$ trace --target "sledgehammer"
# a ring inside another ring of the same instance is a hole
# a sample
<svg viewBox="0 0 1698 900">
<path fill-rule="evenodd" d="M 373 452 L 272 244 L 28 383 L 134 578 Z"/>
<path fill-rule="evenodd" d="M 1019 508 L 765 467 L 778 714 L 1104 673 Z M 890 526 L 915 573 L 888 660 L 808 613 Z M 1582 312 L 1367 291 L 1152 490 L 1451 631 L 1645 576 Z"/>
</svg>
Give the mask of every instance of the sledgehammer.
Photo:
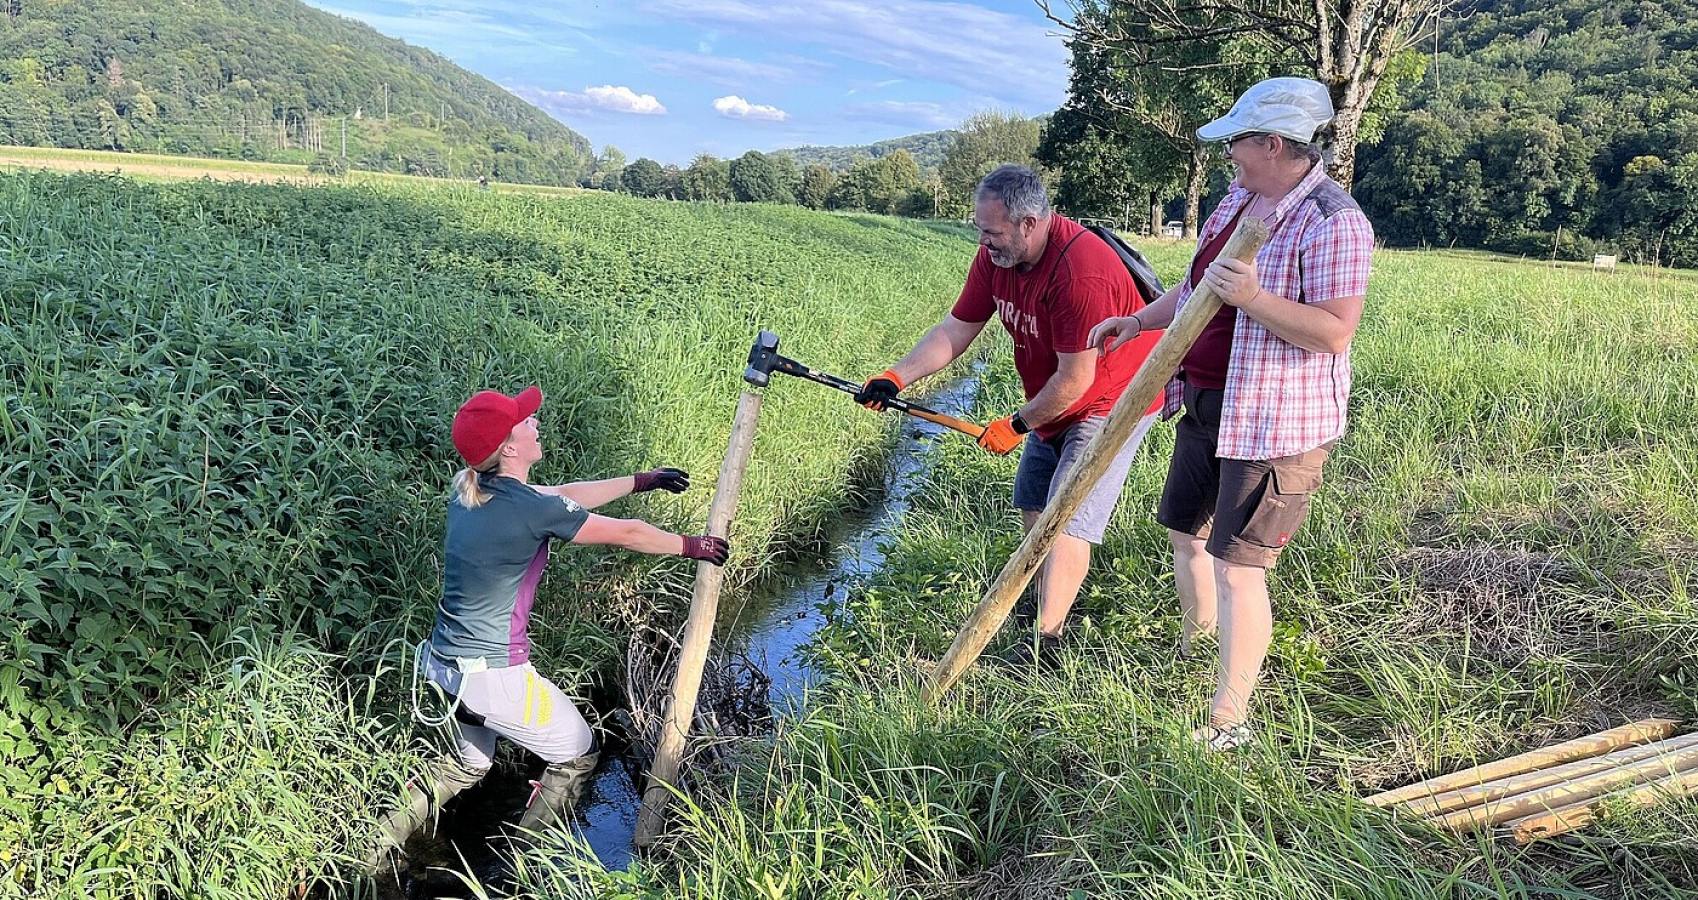
<svg viewBox="0 0 1698 900">
<path fill-rule="evenodd" d="M 748 383 L 760 387 L 767 386 L 774 371 L 822 384 L 852 395 L 860 393 L 862 386 L 830 374 L 814 370 L 777 352 L 779 338 L 774 332 L 762 330 L 751 349 L 744 377 Z M 985 432 L 982 426 L 897 397 L 883 403 L 888 407 L 965 434 L 977 440 Z"/>
</svg>

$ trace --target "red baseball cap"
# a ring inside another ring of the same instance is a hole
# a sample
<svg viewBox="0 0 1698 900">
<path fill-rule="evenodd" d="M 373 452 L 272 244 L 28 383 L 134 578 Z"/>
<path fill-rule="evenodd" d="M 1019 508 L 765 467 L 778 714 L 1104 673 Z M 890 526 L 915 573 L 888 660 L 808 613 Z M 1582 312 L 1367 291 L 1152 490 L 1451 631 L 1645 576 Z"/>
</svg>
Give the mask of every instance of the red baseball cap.
<svg viewBox="0 0 1698 900">
<path fill-rule="evenodd" d="M 532 385 L 512 397 L 490 389 L 478 392 L 461 406 L 454 417 L 451 433 L 454 446 L 468 465 L 475 466 L 483 462 L 496 452 L 507 439 L 515 426 L 536 413 L 544 399 L 540 388 Z"/>
</svg>

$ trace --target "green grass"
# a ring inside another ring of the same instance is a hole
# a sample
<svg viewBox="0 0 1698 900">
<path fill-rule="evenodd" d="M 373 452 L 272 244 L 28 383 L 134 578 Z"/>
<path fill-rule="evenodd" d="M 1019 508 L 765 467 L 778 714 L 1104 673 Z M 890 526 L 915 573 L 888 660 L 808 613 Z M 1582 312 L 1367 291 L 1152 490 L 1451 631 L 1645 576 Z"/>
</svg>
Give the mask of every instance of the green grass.
<svg viewBox="0 0 1698 900">
<path fill-rule="evenodd" d="M 753 332 L 772 327 L 790 354 L 852 378 L 883 366 L 951 303 L 972 247 L 951 227 L 760 206 L 709 207 L 594 195 L 571 201 L 418 184 L 247 186 L 33 173 L 0 175 L 0 429 L 10 451 L 0 485 L 0 895 L 277 897 L 296 883 L 334 881 L 423 747 L 399 713 L 391 639 L 420 634 L 435 602 L 449 415 L 472 388 L 543 384 L 547 481 L 677 463 L 698 472 L 698 490 L 618 508 L 686 529 L 702 521 Z M 1015 463 L 950 439 L 883 573 L 836 609 L 814 652 L 830 679 L 807 713 L 696 799 L 662 853 L 624 874 L 557 850 L 529 855 L 520 889 L 530 896 L 1674 897 L 1698 889 L 1698 809 L 1690 802 L 1617 815 L 1580 836 L 1522 850 L 1486 838 L 1454 840 L 1363 807 L 1365 793 L 1657 711 L 1695 711 L 1698 525 L 1698 306 L 1690 280 L 1665 273 L 1591 273 L 1437 254 L 1381 253 L 1357 357 L 1354 419 L 1313 518 L 1275 574 L 1277 632 L 1259 708 L 1263 741 L 1233 759 L 1201 758 L 1184 741 L 1212 686 L 1206 666 L 1171 659 L 1178 626 L 1163 534 L 1150 518 L 1172 438 L 1160 429 L 1133 475 L 1059 672 L 1034 680 L 980 668 L 936 711 L 918 703 L 918 683 L 1017 541 L 1007 494 Z M 884 424 L 821 388 L 781 380 L 772 386 L 735 533 L 740 580 L 808 543 L 878 459 Z M 616 662 L 631 617 L 676 614 L 689 567 L 584 550 L 560 553 L 537 607 L 540 666 L 578 682 Z M 1006 413 L 1018 390 L 1002 346 L 979 413 Z M 1170 279 L 1185 262 L 1185 247 L 1151 247 Z"/>
<path fill-rule="evenodd" d="M 555 860 L 528 879 L 526 896 L 870 897 L 1136 897 L 1211 898 L 1689 897 L 1698 891 L 1698 801 L 1618 813 L 1585 832 L 1522 849 L 1489 836 L 1449 837 L 1367 807 L 1359 799 L 1378 790 L 1655 713 L 1698 714 L 1698 566 L 1698 403 L 1698 292 L 1682 280 L 1395 252 L 1379 254 L 1355 362 L 1352 429 L 1329 465 L 1317 509 L 1272 576 L 1277 630 L 1257 710 L 1263 734 L 1254 748 L 1227 758 L 1202 757 L 1187 742 L 1213 691 L 1212 666 L 1173 659 L 1179 624 L 1164 533 L 1152 520 L 1172 433 L 1160 428 L 1135 468 L 1107 543 L 1096 559 L 1060 670 L 1035 678 L 980 666 L 934 711 L 919 702 L 921 674 L 941 653 L 1017 540 L 1018 520 L 1006 500 L 1015 464 L 951 440 L 881 575 L 833 611 L 815 653 L 830 679 L 805 715 L 700 798 L 659 860 L 617 876 Z M 980 413 L 1012 409 L 1018 390 L 1005 356 L 997 362 Z M 1164 275 L 1184 265 L 1184 248 L 1155 248 Z"/>
<path fill-rule="evenodd" d="M 393 639 L 423 634 L 438 598 L 442 513 L 455 462 L 446 430 L 454 408 L 476 388 L 544 387 L 542 481 L 605 476 L 668 463 L 696 472 L 698 487 L 682 497 L 645 497 L 607 509 L 692 532 L 702 528 L 752 338 L 763 326 L 783 335 L 785 351 L 850 377 L 877 370 L 952 302 L 971 245 L 892 219 L 819 215 L 792 208 L 649 203 L 605 194 L 573 202 L 424 186 L 261 186 L 25 173 L 0 175 L 0 429 L 9 452 L 0 482 L 0 768 L 7 776 L 0 847 L 16 848 L 0 879 L 34 894 L 193 895 L 210 869 L 237 883 L 268 884 L 283 859 L 322 875 L 338 864 L 309 829 L 231 821 L 210 844 L 189 782 L 166 779 L 154 804 L 163 833 L 142 831 L 153 856 L 77 850 L 57 823 L 82 821 L 107 781 L 79 777 L 73 793 L 51 790 L 51 775 L 89 764 L 122 785 L 150 777 L 145 749 L 187 718 L 223 734 L 254 715 L 246 692 L 222 692 L 233 637 L 276 652 L 328 651 L 355 677 L 379 671 Z M 778 554 L 804 548 L 878 457 L 887 419 L 854 413 L 840 394 L 783 379 L 772 386 L 733 538 L 735 578 L 752 578 Z M 570 686 L 615 667 L 631 620 L 672 618 L 688 589 L 689 564 L 586 549 L 559 551 L 534 612 L 540 665 Z M 378 682 L 374 746 L 349 738 L 346 765 L 371 773 L 369 790 L 300 793 L 318 816 L 354 823 L 400 782 L 376 754 L 407 745 L 393 714 L 404 678 L 388 668 Z M 184 750 L 183 765 L 288 773 L 309 762 L 299 744 L 266 758 L 256 742 Z M 349 690 L 337 678 L 278 707 L 310 716 Z M 119 841 L 148 823 L 134 815 L 104 833 Z M 200 868 L 155 868 L 159 853 L 180 855 Z"/>
</svg>

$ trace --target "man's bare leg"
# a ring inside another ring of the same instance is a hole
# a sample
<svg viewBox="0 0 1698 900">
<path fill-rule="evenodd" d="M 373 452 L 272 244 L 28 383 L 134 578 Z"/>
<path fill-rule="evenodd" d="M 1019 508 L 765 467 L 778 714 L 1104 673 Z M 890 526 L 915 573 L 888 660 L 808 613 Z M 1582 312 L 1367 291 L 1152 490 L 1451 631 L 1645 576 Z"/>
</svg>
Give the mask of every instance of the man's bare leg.
<svg viewBox="0 0 1698 900">
<path fill-rule="evenodd" d="M 1175 582 L 1182 613 L 1181 652 L 1188 655 L 1196 637 L 1216 632 L 1217 618 L 1216 561 L 1207 552 L 1205 539 L 1181 532 L 1168 530 L 1174 553 Z"/>
<path fill-rule="evenodd" d="M 1040 611 L 1038 621 L 1039 632 L 1058 637 L 1063 629 L 1067 615 L 1075 601 L 1089 569 L 1091 543 L 1064 533 L 1057 536 L 1055 543 L 1037 575 Z M 1022 510 L 1023 530 L 1028 533 L 1040 515 L 1038 511 Z"/>
<path fill-rule="evenodd" d="M 1210 725 L 1226 727 L 1248 721 L 1251 700 L 1272 635 L 1272 618 L 1265 568 L 1232 564 L 1216 560 L 1215 565 L 1216 583 L 1219 589 L 1221 669 L 1210 713 Z"/>
</svg>

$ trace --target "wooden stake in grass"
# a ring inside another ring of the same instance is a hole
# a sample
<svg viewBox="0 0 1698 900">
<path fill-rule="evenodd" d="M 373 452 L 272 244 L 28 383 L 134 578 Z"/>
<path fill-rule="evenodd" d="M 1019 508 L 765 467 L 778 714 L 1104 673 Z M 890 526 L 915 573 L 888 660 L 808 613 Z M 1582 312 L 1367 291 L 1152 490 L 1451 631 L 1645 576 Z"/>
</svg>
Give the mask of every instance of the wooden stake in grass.
<svg viewBox="0 0 1698 900">
<path fill-rule="evenodd" d="M 1591 800 L 1622 787 L 1645 785 L 1698 766 L 1698 747 L 1685 747 L 1674 751 L 1513 796 L 1494 800 L 1431 819 L 1435 825 L 1455 831 L 1495 825 Z"/>
<path fill-rule="evenodd" d="M 1381 807 L 1430 797 L 1496 780 L 1610 752 L 1621 748 L 1664 739 L 1673 733 L 1680 723 L 1677 719 L 1649 718 L 1630 724 L 1455 772 L 1368 797 L 1364 802 Z"/>
<path fill-rule="evenodd" d="M 651 771 L 648 778 L 633 840 L 638 847 L 648 847 L 658 837 L 681 765 L 684 749 L 693 717 L 717 612 L 717 603 L 723 580 L 723 569 L 708 562 L 698 562 L 691 605 L 681 645 L 678 668 Z M 750 461 L 762 397 L 753 391 L 744 391 L 738 404 L 728 447 L 709 512 L 707 534 L 726 537 L 737 505 L 743 477 Z"/>
<path fill-rule="evenodd" d="M 1632 806 L 1648 806 L 1667 799 L 1687 796 L 1698 792 L 1698 766 L 1637 788 L 1627 789 L 1588 801 L 1582 801 L 1530 816 L 1509 823 L 1516 842 L 1521 844 L 1566 833 L 1585 826 L 1595 821 L 1599 811 L 1606 803 L 1619 803 Z"/>
<path fill-rule="evenodd" d="M 1605 754 L 1502 778 L 1482 784 L 1410 800 L 1400 805 L 1401 809 L 1425 816 L 1442 814 L 1492 801 L 1510 797 L 1602 772 L 1618 769 L 1630 764 L 1698 745 L 1698 732 L 1651 744 L 1631 746 Z"/>
<path fill-rule="evenodd" d="M 928 680 L 923 696 L 931 704 L 940 699 L 978 658 L 1005 621 L 1014 604 L 1052 548 L 1058 534 L 1112 462 L 1151 402 L 1159 395 L 1203 329 L 1221 307 L 1221 299 L 1206 285 L 1199 285 L 1173 323 L 1166 330 L 1111 411 L 1101 431 L 1091 441 L 1061 487 L 983 597 Z M 1243 219 L 1222 250 L 1221 257 L 1251 261 L 1268 236 L 1267 226 L 1256 218 Z"/>
</svg>

